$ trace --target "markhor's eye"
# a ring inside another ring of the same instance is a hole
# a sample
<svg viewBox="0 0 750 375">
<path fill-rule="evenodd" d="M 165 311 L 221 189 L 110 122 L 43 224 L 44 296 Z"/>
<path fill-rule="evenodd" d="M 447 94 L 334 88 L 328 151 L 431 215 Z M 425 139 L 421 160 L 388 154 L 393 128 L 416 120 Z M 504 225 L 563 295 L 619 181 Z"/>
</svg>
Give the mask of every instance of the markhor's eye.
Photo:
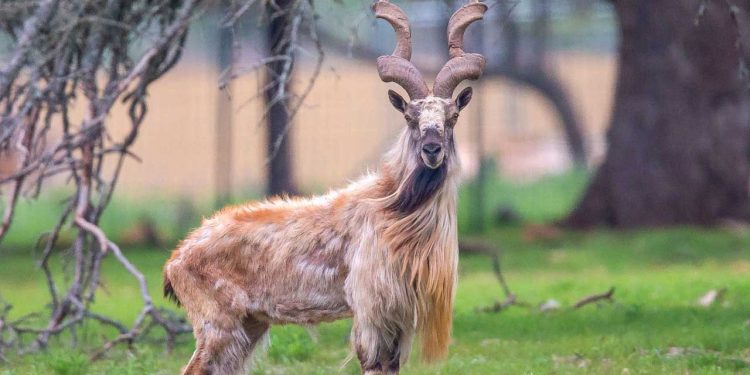
<svg viewBox="0 0 750 375">
<path fill-rule="evenodd" d="M 455 121 L 460 116 L 456 113 L 452 115 L 451 119 Z"/>
</svg>

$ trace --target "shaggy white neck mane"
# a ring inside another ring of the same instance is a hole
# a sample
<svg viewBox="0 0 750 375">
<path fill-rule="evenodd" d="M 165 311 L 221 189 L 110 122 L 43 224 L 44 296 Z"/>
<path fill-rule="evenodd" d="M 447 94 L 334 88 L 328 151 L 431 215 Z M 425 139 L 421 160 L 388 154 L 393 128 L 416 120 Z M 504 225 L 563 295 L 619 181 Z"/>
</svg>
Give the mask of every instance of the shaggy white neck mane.
<svg viewBox="0 0 750 375">
<path fill-rule="evenodd" d="M 423 357 L 428 360 L 444 357 L 450 337 L 453 304 L 457 275 L 458 253 L 456 205 L 460 167 L 452 137 L 448 141 L 445 162 L 435 170 L 426 167 L 420 159 L 418 150 L 408 128 L 402 134 L 396 145 L 385 155 L 376 183 L 384 189 L 384 196 L 378 199 L 387 219 L 380 223 L 384 239 L 387 245 L 392 263 L 398 268 L 405 281 L 413 286 L 416 297 L 413 301 L 417 316 L 417 329 L 421 334 Z"/>
</svg>

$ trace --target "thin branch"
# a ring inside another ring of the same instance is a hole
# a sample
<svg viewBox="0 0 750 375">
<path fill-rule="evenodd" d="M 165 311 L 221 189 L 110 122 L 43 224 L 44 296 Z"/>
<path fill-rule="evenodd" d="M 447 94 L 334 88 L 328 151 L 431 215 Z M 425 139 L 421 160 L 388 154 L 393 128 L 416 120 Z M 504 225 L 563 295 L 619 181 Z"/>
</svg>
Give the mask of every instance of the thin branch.
<svg viewBox="0 0 750 375">
<path fill-rule="evenodd" d="M 615 287 L 611 287 L 610 289 L 605 292 L 584 297 L 580 300 L 574 304 L 573 309 L 579 309 L 584 306 L 593 303 L 600 301 L 604 301 L 605 300 L 611 302 L 613 301 L 613 295 L 615 291 Z"/>
<path fill-rule="evenodd" d="M 36 12 L 24 22 L 23 30 L 17 41 L 13 53 L 4 68 L 0 72 L 0 97 L 7 96 L 11 84 L 15 79 L 23 66 L 28 55 L 31 51 L 31 46 L 41 27 L 47 24 L 50 18 L 58 4 L 59 0 L 43 0 L 37 6 Z"/>
<path fill-rule="evenodd" d="M 4 24 L 9 37 L 15 41 L 11 58 L 0 70 L 0 153 L 14 152 L 20 159 L 18 170 L 0 179 L 0 185 L 12 184 L 0 227 L 0 240 L 7 233 L 20 195 L 31 192 L 35 197 L 48 179 L 61 175 L 76 186 L 65 202 L 56 225 L 39 242 L 44 244 L 38 263 L 45 276 L 50 297 L 49 313 L 39 313 L 14 321 L 6 319 L 11 305 L 0 309 L 0 359 L 11 347 L 24 354 L 46 347 L 52 338 L 68 331 L 73 344 L 77 343 L 79 327 L 88 319 L 117 330 L 119 336 L 104 345 L 101 354 L 119 342 L 135 340 L 152 327 L 162 327 L 167 334 L 167 345 L 171 348 L 176 336 L 191 331 L 182 318 L 155 308 L 145 285 L 145 278 L 106 236 L 99 226 L 99 220 L 110 201 L 125 158 L 134 156 L 129 150 L 145 117 L 147 90 L 150 84 L 171 69 L 180 58 L 189 23 L 198 12 L 199 0 L 136 0 L 126 3 L 122 0 L 108 0 L 99 8 L 83 2 L 63 2 L 39 0 L 32 11 L 21 11 L 18 17 Z M 139 284 L 144 304 L 138 318 L 130 325 L 91 311 L 90 306 L 100 286 L 101 265 L 108 249 L 113 249 L 120 264 L 134 276 Z M 130 131 L 120 140 L 114 139 L 107 130 L 109 113 L 119 99 L 129 105 Z M 87 118 L 74 124 L 68 109 L 81 93 L 88 106 Z M 56 282 L 49 262 L 56 253 L 64 260 L 64 271 L 71 274 L 64 286 Z M 73 225 L 75 240 L 68 251 L 55 252 L 61 232 L 69 224 Z M 117 157 L 116 166 L 110 176 L 103 176 L 103 164 L 112 157 Z M 139 55 L 132 43 L 144 41 L 146 34 L 154 36 Z M 33 335 L 33 341 L 25 346 L 21 337 Z M 48 134 L 55 134 L 54 143 L 48 144 Z"/>
<path fill-rule="evenodd" d="M 520 304 L 516 295 L 512 292 L 503 275 L 501 267 L 499 252 L 494 245 L 485 241 L 476 239 L 459 240 L 459 248 L 461 252 L 468 253 L 475 253 L 487 256 L 491 259 L 493 273 L 498 280 L 505 296 L 502 301 L 497 301 L 492 305 L 478 309 L 483 312 L 491 312 L 496 313 L 504 310 L 514 305 Z"/>
</svg>

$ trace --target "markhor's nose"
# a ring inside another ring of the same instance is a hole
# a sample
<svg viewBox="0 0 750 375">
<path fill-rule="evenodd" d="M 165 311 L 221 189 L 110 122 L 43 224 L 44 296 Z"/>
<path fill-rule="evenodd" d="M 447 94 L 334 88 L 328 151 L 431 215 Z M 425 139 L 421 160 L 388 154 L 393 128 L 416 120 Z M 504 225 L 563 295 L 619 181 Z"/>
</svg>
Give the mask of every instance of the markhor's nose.
<svg viewBox="0 0 750 375">
<path fill-rule="evenodd" d="M 431 156 L 435 156 L 440 152 L 442 148 L 440 144 L 438 143 L 430 143 L 423 145 L 422 150 L 426 155 Z"/>
</svg>

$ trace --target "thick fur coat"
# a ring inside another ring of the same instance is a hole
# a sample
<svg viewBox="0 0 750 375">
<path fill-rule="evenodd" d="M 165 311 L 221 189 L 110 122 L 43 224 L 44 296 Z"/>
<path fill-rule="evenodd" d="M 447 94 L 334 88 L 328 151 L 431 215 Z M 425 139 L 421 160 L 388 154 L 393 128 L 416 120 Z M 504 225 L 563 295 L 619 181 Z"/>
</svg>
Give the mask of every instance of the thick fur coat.
<svg viewBox="0 0 750 375">
<path fill-rule="evenodd" d="M 165 294 L 174 298 L 185 307 L 195 330 L 197 349 L 184 373 L 236 373 L 271 324 L 295 323 L 309 325 L 353 316 L 352 344 L 365 373 L 394 373 L 409 354 L 414 334 L 420 334 L 423 359 L 431 361 L 445 357 L 450 339 L 458 257 L 456 214 L 457 181 L 459 165 L 453 144 L 452 128 L 447 128 L 445 158 L 440 168 L 430 169 L 423 164 L 417 144 L 420 128 L 406 127 L 393 149 L 386 154 L 377 173 L 369 174 L 345 188 L 307 199 L 283 198 L 226 208 L 205 221 L 184 240 L 164 267 Z"/>
</svg>

